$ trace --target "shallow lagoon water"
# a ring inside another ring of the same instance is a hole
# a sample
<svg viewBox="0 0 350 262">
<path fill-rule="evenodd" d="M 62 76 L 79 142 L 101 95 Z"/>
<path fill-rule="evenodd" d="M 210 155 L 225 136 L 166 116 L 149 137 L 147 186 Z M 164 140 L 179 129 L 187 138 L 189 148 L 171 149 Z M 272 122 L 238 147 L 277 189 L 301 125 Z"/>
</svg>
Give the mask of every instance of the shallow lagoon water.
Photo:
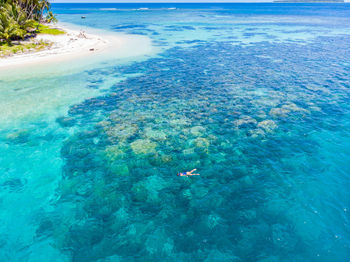
<svg viewBox="0 0 350 262">
<path fill-rule="evenodd" d="M 37 86 L 43 96 L 50 96 L 48 89 L 73 88 L 70 99 L 56 95 L 57 105 L 27 112 L 24 117 L 17 113 L 33 107 L 32 103 L 12 99 L 3 108 L 8 116 L 0 132 L 1 210 L 0 259 L 6 261 L 304 261 L 347 261 L 350 251 L 348 178 L 350 173 L 350 113 L 349 109 L 350 65 L 350 8 L 347 4 L 285 5 L 263 4 L 203 5 L 166 5 L 147 5 L 148 10 L 136 10 L 146 5 L 53 5 L 61 20 L 82 27 L 93 27 L 116 32 L 147 35 L 161 51 L 151 57 L 124 63 L 110 61 L 82 68 L 73 74 L 11 81 L 3 80 L 0 84 L 2 92 L 22 92 L 21 100 L 25 101 Z M 201 176 L 189 178 L 176 177 L 176 172 L 197 168 Z"/>
</svg>

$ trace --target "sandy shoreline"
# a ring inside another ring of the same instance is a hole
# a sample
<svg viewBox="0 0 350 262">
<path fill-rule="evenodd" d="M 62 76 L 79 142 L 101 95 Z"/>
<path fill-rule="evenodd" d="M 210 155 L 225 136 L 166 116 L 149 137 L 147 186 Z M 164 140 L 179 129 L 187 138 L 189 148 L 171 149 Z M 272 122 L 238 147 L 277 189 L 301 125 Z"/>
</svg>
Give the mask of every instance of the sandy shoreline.
<svg viewBox="0 0 350 262">
<path fill-rule="evenodd" d="M 90 34 L 83 31 L 73 30 L 66 27 L 58 26 L 53 26 L 67 32 L 63 35 L 52 35 L 40 34 L 34 39 L 38 41 L 42 40 L 51 42 L 52 46 L 41 51 L 17 54 L 9 57 L 0 58 L 0 68 L 7 68 L 32 65 L 35 64 L 55 62 L 71 60 L 83 56 L 93 55 L 102 51 L 112 46 L 117 47 L 123 45 L 123 36 L 101 36 L 94 34 Z"/>
</svg>

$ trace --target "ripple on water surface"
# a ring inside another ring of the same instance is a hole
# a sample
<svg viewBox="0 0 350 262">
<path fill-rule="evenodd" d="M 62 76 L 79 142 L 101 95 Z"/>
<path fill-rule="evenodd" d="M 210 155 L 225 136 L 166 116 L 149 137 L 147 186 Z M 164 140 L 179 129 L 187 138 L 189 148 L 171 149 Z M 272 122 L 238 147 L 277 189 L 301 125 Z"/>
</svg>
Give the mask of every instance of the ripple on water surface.
<svg viewBox="0 0 350 262">
<path fill-rule="evenodd" d="M 197 41 L 188 46 L 169 49 L 157 57 L 123 66 L 108 66 L 89 70 L 76 75 L 85 80 L 84 86 L 102 92 L 69 107 L 68 114 L 56 115 L 50 124 L 38 120 L 29 128 L 6 129 L 0 133 L 1 143 L 0 150 L 8 153 L 0 156 L 4 200 L 0 203 L 5 211 L 0 219 L 8 222 L 0 230 L 10 232 L 1 237 L 7 253 L 1 257 L 28 257 L 39 262 L 43 252 L 57 260 L 70 261 L 261 261 L 346 261 L 349 253 L 348 203 L 349 145 L 349 108 L 348 104 L 350 80 L 348 75 L 350 54 L 347 47 L 350 40 L 347 36 L 319 37 L 308 43 L 299 44 L 290 42 L 260 42 L 249 46 L 233 45 L 231 41 Z M 19 222 L 32 226 L 18 232 L 18 223 L 9 223 L 5 216 L 16 214 L 14 208 L 22 207 L 28 214 Z M 22 236 L 19 248 L 30 242 L 29 255 L 10 248 L 16 246 L 16 236 Z M 177 172 L 198 168 L 199 177 L 177 177 Z M 27 197 L 32 205 L 26 207 L 19 197 Z M 37 158 L 37 150 L 48 153 Z M 42 170 L 38 175 L 29 170 Z M 13 159 L 22 159 L 17 163 L 13 163 Z M 109 75 L 114 77 L 105 83 Z"/>
<path fill-rule="evenodd" d="M 334 191 L 340 186 L 332 177 L 332 160 L 328 158 L 328 150 L 338 146 L 324 140 L 323 134 L 336 132 L 348 136 L 348 126 L 334 130 L 334 111 L 338 118 L 345 118 L 349 108 L 340 106 L 349 94 L 345 87 L 348 82 L 346 69 L 339 63 L 344 53 L 334 51 L 321 43 L 336 40 L 320 38 L 306 50 L 291 44 L 273 44 L 263 43 L 255 47 L 243 48 L 225 42 L 199 45 L 192 48 L 169 50 L 160 57 L 123 67 L 110 68 L 111 72 L 131 73 L 142 72 L 140 76 L 131 77 L 115 85 L 104 95 L 71 107 L 66 122 L 79 130 L 65 141 L 61 151 L 64 173 L 57 192 L 60 196 L 56 209 L 43 220 L 57 226 L 48 228 L 39 233 L 53 236 L 55 244 L 62 250 L 68 250 L 74 261 L 90 261 L 107 257 L 125 259 L 132 256 L 141 261 L 152 261 L 160 258 L 172 261 L 215 261 L 252 261 L 268 259 L 278 261 L 291 255 L 293 259 L 314 260 L 319 256 L 325 261 L 336 254 L 340 257 L 348 253 L 347 229 L 336 223 L 336 217 L 345 215 L 339 204 L 335 213 L 327 211 L 329 198 L 338 198 L 344 194 Z M 315 59 L 326 51 L 334 55 L 318 70 L 307 60 L 310 55 Z M 197 167 L 201 177 L 179 178 L 175 173 Z M 344 80 L 332 83 L 332 89 L 327 88 L 329 67 L 334 75 Z M 341 46 L 349 39 L 338 38 L 336 42 Z M 342 239 L 336 236 L 339 231 L 345 234 Z M 261 57 L 261 49 L 268 55 Z"/>
</svg>

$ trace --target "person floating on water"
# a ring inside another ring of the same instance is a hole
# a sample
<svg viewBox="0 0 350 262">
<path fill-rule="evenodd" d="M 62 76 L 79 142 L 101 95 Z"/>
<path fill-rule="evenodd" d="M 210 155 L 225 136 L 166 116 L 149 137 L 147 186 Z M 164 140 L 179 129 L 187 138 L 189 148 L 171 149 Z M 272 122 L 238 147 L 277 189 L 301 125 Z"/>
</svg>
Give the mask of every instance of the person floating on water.
<svg viewBox="0 0 350 262">
<path fill-rule="evenodd" d="M 182 173 L 178 173 L 177 176 L 187 176 L 185 177 L 190 176 L 199 175 L 201 174 L 192 173 L 198 169 L 193 169 L 193 170 Z"/>
</svg>

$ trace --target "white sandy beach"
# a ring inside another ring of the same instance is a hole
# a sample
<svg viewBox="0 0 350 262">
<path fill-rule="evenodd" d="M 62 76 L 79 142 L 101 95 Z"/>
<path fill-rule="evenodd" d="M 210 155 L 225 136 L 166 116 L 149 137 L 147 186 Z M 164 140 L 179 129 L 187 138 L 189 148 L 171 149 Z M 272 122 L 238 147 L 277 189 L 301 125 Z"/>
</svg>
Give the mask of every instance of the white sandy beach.
<svg viewBox="0 0 350 262">
<path fill-rule="evenodd" d="M 87 38 L 79 37 L 80 29 L 73 25 L 65 25 L 59 27 L 65 30 L 68 34 L 55 36 L 49 35 L 40 35 L 40 39 L 47 39 L 54 43 L 50 49 L 31 53 L 14 55 L 12 57 L 0 58 L 0 82 L 8 81 L 9 85 L 3 84 L 0 90 L 0 122 L 2 127 L 8 122 L 13 123 L 14 119 L 25 119 L 26 117 L 41 116 L 47 112 L 58 111 L 58 108 L 64 108 L 62 112 L 68 109 L 64 107 L 71 104 L 80 102 L 86 98 L 98 95 L 99 91 L 87 88 L 84 81 L 76 81 L 73 78 L 68 81 L 63 81 L 56 83 L 51 79 L 63 75 L 75 74 L 93 67 L 106 66 L 110 63 L 114 65 L 131 61 L 136 61 L 155 52 L 151 39 L 147 36 L 122 34 L 90 28 L 84 28 Z M 36 86 L 36 79 L 44 79 L 45 84 L 40 87 Z M 107 75 L 104 80 L 107 89 L 109 76 Z M 27 79 L 21 81 L 19 85 L 16 84 L 18 79 Z M 89 50 L 94 47 L 94 51 Z"/>
<path fill-rule="evenodd" d="M 87 33 L 83 31 L 73 30 L 66 27 L 58 26 L 53 26 L 65 31 L 67 33 L 63 35 L 49 35 L 41 34 L 36 36 L 35 40 L 40 40 L 49 41 L 54 44 L 50 47 L 40 51 L 17 54 L 9 57 L 0 58 L 0 68 L 17 68 L 22 66 L 26 66 L 71 60 L 81 57 L 91 56 L 96 54 L 111 47 L 124 53 L 123 49 L 130 47 L 131 42 L 135 42 L 136 39 L 130 39 L 130 36 L 124 35 L 100 35 Z M 140 52 L 135 52 L 136 56 Z"/>
</svg>

